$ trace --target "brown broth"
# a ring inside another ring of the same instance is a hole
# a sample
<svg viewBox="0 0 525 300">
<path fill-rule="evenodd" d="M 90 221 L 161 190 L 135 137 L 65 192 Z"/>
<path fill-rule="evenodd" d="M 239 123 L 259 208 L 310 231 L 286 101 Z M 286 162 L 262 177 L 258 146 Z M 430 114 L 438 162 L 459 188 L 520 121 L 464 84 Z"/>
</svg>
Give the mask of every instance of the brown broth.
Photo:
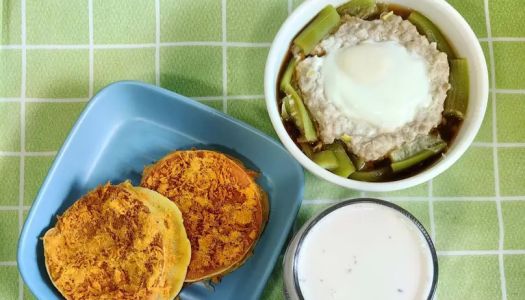
<svg viewBox="0 0 525 300">
<path fill-rule="evenodd" d="M 453 115 L 444 115 L 442 119 L 442 122 L 438 125 L 437 130 L 439 133 L 442 139 L 449 145 L 454 141 L 459 131 L 462 124 L 463 120 Z"/>
<path fill-rule="evenodd" d="M 443 140 L 447 143 L 447 146 L 442 153 L 446 153 L 451 144 L 455 139 L 462 124 L 463 120 L 451 115 L 443 115 L 442 122 L 428 134 L 439 134 Z M 392 173 L 381 182 L 386 182 L 399 180 L 411 177 L 421 172 L 435 164 L 441 159 L 442 155 L 436 155 L 406 170 L 396 173 Z M 379 13 L 367 19 L 368 20 L 378 19 L 381 13 L 390 11 L 406 20 L 413 10 L 398 4 L 383 4 L 379 9 Z M 277 84 L 278 106 L 279 114 L 281 112 L 282 99 L 287 95 L 279 89 L 280 80 L 293 56 L 291 50 L 291 44 L 289 50 L 284 58 L 279 71 Z M 298 139 L 302 136 L 300 132 L 292 121 L 282 121 L 287 132 L 298 147 L 301 148 Z M 360 171 L 369 171 L 384 167 L 390 166 L 391 162 L 389 158 L 383 158 L 373 161 L 367 161 L 364 168 Z M 344 147 L 350 156 L 354 154 Z M 295 89 L 300 93 L 300 89 Z M 453 49 L 453 45 L 449 43 Z M 300 33 L 304 28 L 299 31 Z"/>
<path fill-rule="evenodd" d="M 408 8 L 401 5 L 395 4 L 388 4 L 387 7 L 387 11 L 393 11 L 394 14 L 399 16 L 406 20 L 409 16 L 410 14 L 413 10 Z"/>
</svg>

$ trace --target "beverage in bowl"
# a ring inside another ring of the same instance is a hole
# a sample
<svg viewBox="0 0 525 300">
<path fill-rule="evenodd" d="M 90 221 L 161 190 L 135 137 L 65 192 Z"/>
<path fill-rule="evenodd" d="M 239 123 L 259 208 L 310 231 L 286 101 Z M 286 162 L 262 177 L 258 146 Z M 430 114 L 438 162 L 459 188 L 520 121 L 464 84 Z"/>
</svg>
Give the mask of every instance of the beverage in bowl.
<svg viewBox="0 0 525 300">
<path fill-rule="evenodd" d="M 317 175 L 342 186 L 364 190 L 393 190 L 409 187 L 434 177 L 458 159 L 472 141 L 480 125 L 485 110 L 488 90 L 486 66 L 479 43 L 466 23 L 452 7 L 439 1 L 392 1 L 388 3 L 377 3 L 373 0 L 333 1 L 304 2 L 283 25 L 275 39 L 266 65 L 265 86 L 267 106 L 274 127 L 285 146 L 305 167 Z M 444 16 L 454 21 L 444 26 Z"/>
<path fill-rule="evenodd" d="M 422 299 L 431 299 L 435 291 L 438 275 L 437 256 L 430 237 L 421 224 L 409 213 L 396 205 L 376 199 L 357 199 L 342 202 L 328 208 L 306 223 L 296 235 L 287 249 L 284 260 L 284 274 L 285 292 L 288 299 L 405 299 L 409 300 Z"/>
</svg>

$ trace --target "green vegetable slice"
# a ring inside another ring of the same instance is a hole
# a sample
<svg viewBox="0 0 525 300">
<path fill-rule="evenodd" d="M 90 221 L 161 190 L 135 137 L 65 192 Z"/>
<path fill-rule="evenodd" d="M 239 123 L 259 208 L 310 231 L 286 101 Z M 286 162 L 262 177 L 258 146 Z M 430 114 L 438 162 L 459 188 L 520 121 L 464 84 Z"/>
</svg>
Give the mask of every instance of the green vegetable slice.
<svg viewBox="0 0 525 300">
<path fill-rule="evenodd" d="M 342 145 L 338 143 L 333 144 L 329 145 L 328 144 L 327 149 L 332 151 L 335 155 L 338 163 L 338 167 L 331 170 L 334 174 L 347 178 L 351 174 L 355 172 L 355 168 L 351 160 Z"/>
<path fill-rule="evenodd" d="M 365 19 L 377 12 L 376 0 L 353 0 L 342 5 L 337 8 L 338 13 L 342 15 L 347 14 L 361 18 Z"/>
<path fill-rule="evenodd" d="M 313 142 L 317 141 L 317 132 L 313 122 L 310 117 L 308 112 L 300 96 L 291 85 L 287 85 L 285 88 L 286 93 L 291 97 L 293 103 L 290 103 L 290 107 L 295 106 L 291 109 L 296 111 L 295 118 L 293 113 L 292 115 L 296 125 L 303 135 L 307 142 Z"/>
<path fill-rule="evenodd" d="M 316 164 L 326 169 L 332 170 L 337 168 L 339 166 L 337 158 L 334 152 L 330 150 L 326 150 L 313 154 L 312 159 Z"/>
<path fill-rule="evenodd" d="M 292 119 L 291 114 L 291 110 L 288 99 L 287 100 L 288 96 L 282 99 L 281 108 L 281 116 L 282 120 L 286 121 L 290 121 Z"/>
<path fill-rule="evenodd" d="M 383 181 L 387 179 L 391 174 L 392 170 L 388 167 L 384 167 L 369 171 L 358 171 L 351 174 L 349 178 L 355 180 L 363 181 L 368 182 L 374 182 Z"/>
<path fill-rule="evenodd" d="M 392 172 L 399 172 L 405 170 L 414 166 L 424 161 L 429 158 L 434 156 L 442 152 L 446 148 L 447 144 L 443 142 L 422 151 L 413 156 L 401 161 L 391 163 Z"/>
<path fill-rule="evenodd" d="M 444 107 L 445 114 L 450 114 L 462 119 L 464 118 L 467 109 L 469 97 L 469 87 L 468 64 L 467 59 L 454 59 L 450 61 L 450 70 L 449 81 L 451 85 L 451 88 L 448 92 Z"/>
<path fill-rule="evenodd" d="M 291 120 L 293 121 L 295 125 L 301 132 L 302 134 L 303 130 L 303 126 L 301 117 L 294 100 L 291 96 L 287 95 L 282 101 L 283 101 L 283 105 L 282 106 Z M 283 113 L 281 111 L 281 117 L 283 117 Z M 285 120 L 287 119 L 282 118 Z"/>
<path fill-rule="evenodd" d="M 366 166 L 366 161 L 362 158 L 354 154 L 353 153 L 350 157 L 357 171 L 359 171 L 363 170 Z"/>
<path fill-rule="evenodd" d="M 301 49 L 304 54 L 309 54 L 320 41 L 332 30 L 339 24 L 340 20 L 340 16 L 337 11 L 332 5 L 328 5 L 321 11 L 309 25 L 304 29 L 299 34 L 294 40 L 294 44 Z"/>
<path fill-rule="evenodd" d="M 404 144 L 399 148 L 391 151 L 388 156 L 392 162 L 396 162 L 404 160 L 411 157 L 424 150 L 445 142 L 439 136 L 431 135 L 419 135 L 416 139 L 409 143 Z"/>
<path fill-rule="evenodd" d="M 286 88 L 289 84 L 291 87 L 291 82 L 294 71 L 296 66 L 298 62 L 295 58 L 291 58 L 289 63 L 284 73 L 283 74 L 280 84 L 280 90 L 284 92 L 286 91 Z"/>
<path fill-rule="evenodd" d="M 455 58 L 454 52 L 450 45 L 444 36 L 440 31 L 435 24 L 434 24 L 427 18 L 418 12 L 414 11 L 409 14 L 408 20 L 415 25 L 418 30 L 421 34 L 425 35 L 430 42 L 436 42 L 438 50 L 446 53 L 449 59 Z"/>
<path fill-rule="evenodd" d="M 350 143 L 352 139 L 350 135 L 346 134 L 343 134 L 340 138 L 343 142 L 348 143 Z"/>
</svg>

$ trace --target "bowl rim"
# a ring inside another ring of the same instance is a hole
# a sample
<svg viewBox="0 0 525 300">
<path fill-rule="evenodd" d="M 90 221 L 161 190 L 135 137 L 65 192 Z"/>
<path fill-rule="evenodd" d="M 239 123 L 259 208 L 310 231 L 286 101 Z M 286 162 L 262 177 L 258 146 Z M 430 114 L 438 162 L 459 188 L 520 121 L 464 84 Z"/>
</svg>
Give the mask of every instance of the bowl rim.
<svg viewBox="0 0 525 300">
<path fill-rule="evenodd" d="M 474 49 L 474 57 L 469 57 L 469 61 L 473 61 L 472 65 L 476 65 L 481 68 L 478 80 L 480 85 L 479 89 L 480 93 L 479 106 L 468 108 L 473 110 L 473 116 L 469 119 L 471 130 L 466 132 L 461 140 L 457 139 L 453 142 L 454 151 L 449 151 L 446 156 L 442 158 L 424 170 L 409 177 L 399 180 L 383 182 L 364 182 L 338 176 L 317 165 L 300 150 L 287 132 L 281 119 L 278 110 L 275 92 L 278 87 L 272 78 L 281 69 L 274 66 L 275 60 L 281 62 L 284 58 L 277 54 L 284 46 L 282 40 L 288 36 L 290 31 L 296 32 L 294 22 L 304 19 L 303 15 L 312 13 L 312 4 L 321 2 L 328 4 L 335 0 L 311 1 L 307 0 L 300 5 L 292 12 L 281 26 L 273 41 L 266 61 L 264 77 L 264 88 L 267 110 L 273 127 L 284 146 L 303 167 L 318 177 L 345 188 L 373 192 L 383 192 L 394 191 L 409 188 L 421 184 L 430 180 L 442 173 L 454 164 L 466 151 L 473 141 L 482 124 L 488 102 L 489 86 L 487 65 L 483 51 L 477 37 L 468 23 L 446 0 L 427 0 L 428 5 L 439 8 L 460 24 L 459 28 L 467 42 L 471 44 Z M 313 16 L 317 14 L 324 6 L 322 6 Z M 410 0 L 416 2 L 420 0 Z"/>
<path fill-rule="evenodd" d="M 437 252 L 430 235 L 420 221 L 412 214 L 403 208 L 391 202 L 374 198 L 357 198 L 345 200 L 330 206 L 319 213 L 308 221 L 308 223 L 304 225 L 304 230 L 301 230 L 299 238 L 294 248 L 291 266 L 292 267 L 293 285 L 299 299 L 304 300 L 301 290 L 297 272 L 298 266 L 298 259 L 304 241 L 311 229 L 327 216 L 338 209 L 351 205 L 363 203 L 371 203 L 377 205 L 385 206 L 400 213 L 409 219 L 417 228 L 423 236 L 429 249 L 431 255 L 433 271 L 432 272 L 432 281 L 429 292 L 426 299 L 429 300 L 433 298 L 437 288 L 439 274 L 439 270 Z"/>
</svg>

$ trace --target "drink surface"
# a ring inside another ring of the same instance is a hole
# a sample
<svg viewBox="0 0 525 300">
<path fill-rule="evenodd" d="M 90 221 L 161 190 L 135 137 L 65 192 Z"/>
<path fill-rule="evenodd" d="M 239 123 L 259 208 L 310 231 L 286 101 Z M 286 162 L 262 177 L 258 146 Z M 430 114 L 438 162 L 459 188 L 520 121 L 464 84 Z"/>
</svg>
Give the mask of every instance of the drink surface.
<svg viewBox="0 0 525 300">
<path fill-rule="evenodd" d="M 426 299 L 432 286 L 433 266 L 431 252 L 423 234 L 410 219 L 398 211 L 383 205 L 371 203 L 358 203 L 342 207 L 328 214 L 311 228 L 304 240 L 297 258 L 297 274 L 300 288 L 304 299 L 378 299 L 407 300 Z"/>
</svg>

